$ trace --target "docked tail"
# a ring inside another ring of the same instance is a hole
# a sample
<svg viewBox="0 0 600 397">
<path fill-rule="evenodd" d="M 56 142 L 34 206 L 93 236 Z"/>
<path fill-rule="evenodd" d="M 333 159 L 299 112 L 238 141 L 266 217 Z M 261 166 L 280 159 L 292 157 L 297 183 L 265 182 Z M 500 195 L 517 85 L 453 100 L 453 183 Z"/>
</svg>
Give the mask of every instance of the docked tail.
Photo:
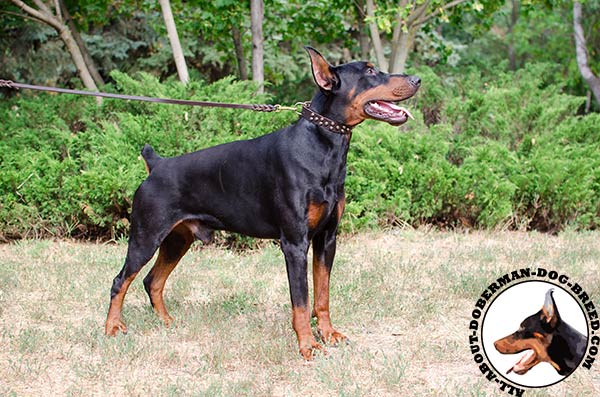
<svg viewBox="0 0 600 397">
<path fill-rule="evenodd" d="M 145 144 L 141 151 L 141 154 L 145 162 L 147 172 L 149 175 L 152 170 L 163 158 L 157 154 L 154 150 L 149 144 Z"/>
</svg>

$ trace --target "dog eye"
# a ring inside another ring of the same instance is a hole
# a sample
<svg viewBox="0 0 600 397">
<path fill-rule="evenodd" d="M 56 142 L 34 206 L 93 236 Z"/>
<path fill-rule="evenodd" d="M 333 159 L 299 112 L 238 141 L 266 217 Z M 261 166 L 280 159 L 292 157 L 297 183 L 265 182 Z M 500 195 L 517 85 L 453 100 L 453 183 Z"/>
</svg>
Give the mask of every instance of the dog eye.
<svg viewBox="0 0 600 397">
<path fill-rule="evenodd" d="M 368 69 L 367 67 L 366 73 L 367 75 L 372 76 L 376 75 L 377 73 L 377 72 L 374 68 L 370 67 Z"/>
</svg>

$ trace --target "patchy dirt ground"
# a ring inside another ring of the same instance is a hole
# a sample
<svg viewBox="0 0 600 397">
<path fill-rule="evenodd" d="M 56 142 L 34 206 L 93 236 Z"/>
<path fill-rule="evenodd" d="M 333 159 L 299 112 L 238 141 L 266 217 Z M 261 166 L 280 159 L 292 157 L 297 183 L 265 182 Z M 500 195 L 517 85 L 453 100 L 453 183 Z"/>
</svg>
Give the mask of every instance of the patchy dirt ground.
<svg viewBox="0 0 600 397">
<path fill-rule="evenodd" d="M 338 396 L 396 396 L 400 395 L 455 396 L 509 395 L 482 376 L 468 348 L 468 324 L 474 303 L 489 283 L 507 271 L 534 265 L 563 271 L 584 284 L 596 305 L 600 307 L 600 233 L 567 233 L 557 236 L 529 233 L 465 233 L 403 230 L 341 237 L 332 278 L 332 313 L 334 325 L 351 339 L 349 345 L 327 348 L 327 352 L 308 364 L 299 357 L 291 324 L 289 296 L 283 258 L 276 245 L 267 244 L 263 248 L 239 254 L 216 247 L 194 248 L 184 259 L 166 284 L 166 303 L 177 324 L 165 329 L 151 310 L 139 276 L 132 285 L 125 301 L 124 318 L 130 333 L 109 339 L 102 334 L 112 280 L 121 267 L 126 245 L 100 245 L 47 241 L 24 241 L 0 247 L 0 395 L 113 395 Z M 596 363 L 591 370 L 581 369 L 555 387 L 525 391 L 527 396 L 567 396 L 600 395 L 600 364 Z"/>
</svg>

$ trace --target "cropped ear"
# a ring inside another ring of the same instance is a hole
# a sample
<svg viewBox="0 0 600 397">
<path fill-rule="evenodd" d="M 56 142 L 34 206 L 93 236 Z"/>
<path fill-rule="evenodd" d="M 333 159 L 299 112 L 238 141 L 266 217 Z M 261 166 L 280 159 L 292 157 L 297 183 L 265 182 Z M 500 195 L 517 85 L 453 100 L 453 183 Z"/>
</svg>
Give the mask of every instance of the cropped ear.
<svg viewBox="0 0 600 397">
<path fill-rule="evenodd" d="M 312 72 L 314 80 L 320 88 L 326 91 L 330 91 L 338 84 L 338 78 L 333 68 L 318 51 L 311 47 L 305 45 L 305 48 L 310 55 Z"/>
<path fill-rule="evenodd" d="M 541 320 L 547 324 L 548 324 L 553 328 L 555 327 L 559 319 L 559 315 L 556 306 L 552 293 L 553 293 L 553 289 L 549 289 L 545 296 L 545 301 L 541 311 Z"/>
</svg>

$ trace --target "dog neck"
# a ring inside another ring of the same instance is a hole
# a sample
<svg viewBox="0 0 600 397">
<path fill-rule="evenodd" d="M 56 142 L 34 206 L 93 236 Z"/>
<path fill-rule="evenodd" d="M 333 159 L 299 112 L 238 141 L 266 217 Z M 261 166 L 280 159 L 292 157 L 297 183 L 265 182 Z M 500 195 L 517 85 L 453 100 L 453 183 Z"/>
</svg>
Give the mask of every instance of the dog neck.
<svg viewBox="0 0 600 397">
<path fill-rule="evenodd" d="M 310 108 L 310 104 L 306 104 L 302 106 L 301 117 L 320 127 L 321 127 L 331 132 L 343 135 L 351 135 L 353 127 L 337 122 L 327 117 L 323 116 Z"/>
</svg>

